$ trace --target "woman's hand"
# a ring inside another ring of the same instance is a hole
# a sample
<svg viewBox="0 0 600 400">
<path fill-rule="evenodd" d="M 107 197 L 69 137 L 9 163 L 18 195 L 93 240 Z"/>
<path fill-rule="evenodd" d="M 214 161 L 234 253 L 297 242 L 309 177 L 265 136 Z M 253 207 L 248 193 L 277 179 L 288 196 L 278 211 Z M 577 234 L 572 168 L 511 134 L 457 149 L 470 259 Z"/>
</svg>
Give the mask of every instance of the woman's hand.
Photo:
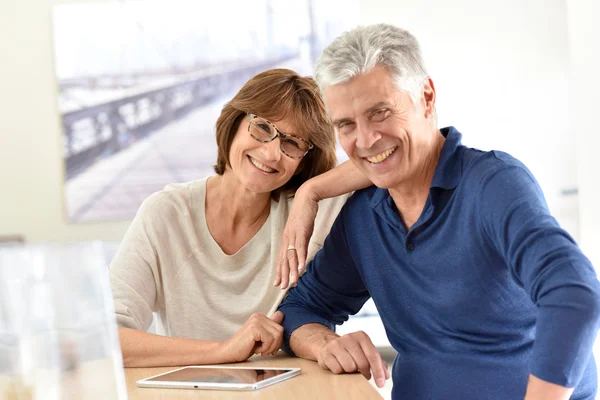
<svg viewBox="0 0 600 400">
<path fill-rule="evenodd" d="M 276 311 L 270 318 L 261 313 L 254 313 L 238 331 L 235 335 L 222 344 L 222 350 L 225 362 L 240 362 L 245 361 L 254 354 L 269 355 L 277 353 L 283 342 L 283 334 L 284 330 L 281 325 L 284 315 L 280 311 Z"/>
<path fill-rule="evenodd" d="M 310 190 L 309 188 L 301 187 L 296 192 L 283 234 L 278 258 L 276 275 L 274 286 L 281 285 L 281 289 L 287 289 L 289 285 L 293 286 L 297 283 L 299 276 L 303 273 L 306 262 L 308 244 L 314 228 L 314 224 L 318 209 L 318 203 L 319 199 L 315 192 Z"/>
</svg>

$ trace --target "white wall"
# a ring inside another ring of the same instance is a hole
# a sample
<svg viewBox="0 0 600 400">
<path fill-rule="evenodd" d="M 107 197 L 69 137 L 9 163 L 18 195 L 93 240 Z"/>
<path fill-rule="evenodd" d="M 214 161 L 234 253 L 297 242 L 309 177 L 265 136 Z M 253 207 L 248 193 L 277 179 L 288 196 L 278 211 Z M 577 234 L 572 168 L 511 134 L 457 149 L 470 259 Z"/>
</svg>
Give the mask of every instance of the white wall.
<svg viewBox="0 0 600 400">
<path fill-rule="evenodd" d="M 67 225 L 63 208 L 63 174 L 60 142 L 61 138 L 60 123 L 56 100 L 57 87 L 55 83 L 51 39 L 51 0 L 0 0 L 0 235 L 13 234 L 24 234 L 28 240 L 40 241 L 55 240 L 61 241 L 94 239 L 119 240 L 129 223 L 125 222 L 99 224 Z"/>
<path fill-rule="evenodd" d="M 382 22 L 391 23 L 411 31 L 420 41 L 426 64 L 437 88 L 439 126 L 454 125 L 463 133 L 463 143 L 486 150 L 496 149 L 508 152 L 522 161 L 531 169 L 543 188 L 549 205 L 563 226 L 577 236 L 578 227 L 576 197 L 564 198 L 559 195 L 560 190 L 576 186 L 575 146 L 568 128 L 568 59 L 566 9 L 564 0 L 516 0 L 494 1 L 462 0 L 364 0 L 361 4 L 362 24 Z"/>
<path fill-rule="evenodd" d="M 573 141 L 569 135 L 567 91 L 568 56 L 565 0 L 509 0 L 496 2 L 471 0 L 396 0 L 362 0 L 361 5 L 361 23 L 388 22 L 410 29 L 420 40 L 429 69 L 438 90 L 438 112 L 441 125 L 453 124 L 463 132 L 465 144 L 486 149 L 496 148 L 507 151 L 524 161 L 538 178 L 553 209 L 577 210 L 574 206 L 564 207 L 558 194 L 561 188 L 574 186 L 576 178 Z M 0 6 L 0 178 L 0 234 L 22 233 L 30 240 L 119 239 L 127 226 L 127 222 L 77 225 L 66 224 L 63 209 L 62 178 L 63 174 L 60 150 L 60 123 L 55 100 L 56 90 L 52 57 L 50 16 L 51 4 L 57 0 L 1 0 Z M 557 215 L 567 228 L 577 236 L 577 215 Z"/>
<path fill-rule="evenodd" d="M 600 137 L 598 131 L 598 109 L 600 101 L 600 27 L 597 22 L 600 15 L 600 3 L 596 0 L 568 0 L 567 5 L 569 29 L 569 41 L 571 62 L 570 81 L 570 133 L 576 137 L 577 147 L 577 178 L 579 186 L 581 237 L 581 245 L 585 253 L 590 257 L 596 268 L 600 269 L 600 167 L 598 163 L 598 152 L 600 148 Z"/>
</svg>

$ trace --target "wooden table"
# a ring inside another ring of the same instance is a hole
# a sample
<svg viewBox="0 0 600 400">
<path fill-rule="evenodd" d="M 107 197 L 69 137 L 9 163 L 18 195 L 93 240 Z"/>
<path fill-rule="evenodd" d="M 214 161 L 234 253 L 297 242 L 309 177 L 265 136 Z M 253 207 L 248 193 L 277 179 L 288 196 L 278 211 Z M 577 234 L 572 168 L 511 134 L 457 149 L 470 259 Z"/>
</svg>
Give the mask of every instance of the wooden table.
<svg viewBox="0 0 600 400">
<path fill-rule="evenodd" d="M 290 357 L 280 352 L 278 356 L 261 358 L 260 357 L 252 358 L 247 362 L 234 365 L 241 366 L 272 367 L 290 367 L 302 369 L 302 374 L 290 379 L 256 391 L 233 391 L 140 388 L 136 387 L 136 381 L 145 378 L 168 371 L 175 368 L 125 368 L 128 395 L 130 400 L 145 399 L 151 400 L 156 399 L 254 399 L 268 400 L 273 399 L 281 400 L 306 399 L 310 400 L 325 399 L 378 399 L 382 398 L 374 387 L 360 374 L 350 374 L 336 375 L 320 368 L 316 362 Z"/>
</svg>

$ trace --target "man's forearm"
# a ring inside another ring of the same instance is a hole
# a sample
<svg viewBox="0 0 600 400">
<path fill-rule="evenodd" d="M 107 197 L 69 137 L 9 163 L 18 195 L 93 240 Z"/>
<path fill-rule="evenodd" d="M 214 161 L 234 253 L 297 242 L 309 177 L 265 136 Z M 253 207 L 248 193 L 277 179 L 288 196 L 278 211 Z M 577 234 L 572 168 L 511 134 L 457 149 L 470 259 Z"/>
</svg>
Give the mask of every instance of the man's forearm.
<svg viewBox="0 0 600 400">
<path fill-rule="evenodd" d="M 346 161 L 335 168 L 331 170 L 312 178 L 303 185 L 301 190 L 308 190 L 316 196 L 318 200 L 335 197 L 371 186 L 372 184 L 354 165 L 351 161 Z"/>
<path fill-rule="evenodd" d="M 216 341 L 210 341 L 176 338 L 162 336 L 127 328 L 119 328 L 120 343 L 125 367 L 182 366 L 180 365 L 210 364 L 232 362 L 232 360 L 226 360 L 221 351 L 221 343 Z"/>
<path fill-rule="evenodd" d="M 292 351 L 299 357 L 315 361 L 318 359 L 318 354 L 322 347 L 330 341 L 340 337 L 336 333 L 323 325 L 316 323 L 304 325 L 294 331 L 293 332 L 290 338 L 289 344 Z"/>
</svg>

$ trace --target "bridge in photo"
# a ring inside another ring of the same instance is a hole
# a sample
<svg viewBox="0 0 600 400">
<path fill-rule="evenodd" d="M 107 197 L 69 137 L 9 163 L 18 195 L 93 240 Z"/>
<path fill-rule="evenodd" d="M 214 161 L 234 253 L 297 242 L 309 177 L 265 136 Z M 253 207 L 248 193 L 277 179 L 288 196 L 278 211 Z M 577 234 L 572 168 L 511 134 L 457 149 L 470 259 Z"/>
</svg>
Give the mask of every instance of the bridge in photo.
<svg viewBox="0 0 600 400">
<path fill-rule="evenodd" d="M 221 94 L 230 92 L 234 88 L 238 88 L 251 77 L 264 70 L 298 57 L 298 53 L 290 53 L 273 58 L 251 62 L 243 62 L 209 65 L 199 69 L 182 71 L 153 71 L 142 74 L 110 75 L 77 78 L 58 82 L 62 91 L 75 90 L 80 87 L 90 90 L 110 92 L 114 98 L 90 106 L 64 112 L 62 116 L 64 139 L 64 153 L 66 179 L 69 180 L 95 163 L 98 159 L 118 152 L 160 128 L 181 118 L 191 111 L 209 103 Z"/>
<path fill-rule="evenodd" d="M 137 76 L 106 76 L 73 80 L 66 83 L 69 92 L 74 93 L 94 85 L 94 91 L 109 98 L 87 107 L 77 107 L 76 103 L 63 113 L 65 168 L 65 197 L 67 217 L 70 222 L 86 222 L 131 219 L 144 199 L 169 183 L 184 182 L 212 175 L 217 152 L 214 125 L 222 107 L 249 78 L 266 69 L 280 67 L 291 68 L 304 75 L 311 74 L 310 61 L 294 52 L 271 59 L 234 66 L 214 66 L 170 76 L 160 74 Z"/>
</svg>

